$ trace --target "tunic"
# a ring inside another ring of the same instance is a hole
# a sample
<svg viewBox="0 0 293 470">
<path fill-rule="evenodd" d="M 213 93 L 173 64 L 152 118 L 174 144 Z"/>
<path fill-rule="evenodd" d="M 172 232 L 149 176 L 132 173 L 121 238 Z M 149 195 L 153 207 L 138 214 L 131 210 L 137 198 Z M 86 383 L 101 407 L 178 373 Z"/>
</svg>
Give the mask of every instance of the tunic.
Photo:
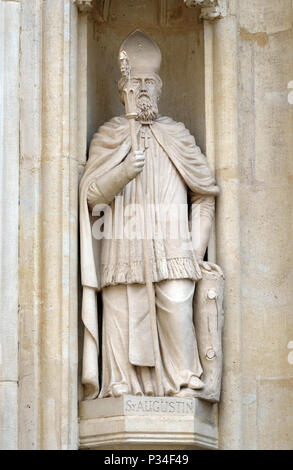
<svg viewBox="0 0 293 470">
<path fill-rule="evenodd" d="M 142 172 L 142 183 L 144 196 L 147 203 L 147 231 L 149 242 L 149 254 L 152 270 L 152 282 L 158 282 L 169 279 L 190 279 L 195 281 L 201 278 L 201 273 L 194 255 L 194 248 L 190 231 L 188 203 L 201 206 L 198 215 L 212 218 L 214 213 L 214 197 L 208 196 L 200 196 L 189 191 L 184 181 L 165 151 L 160 145 L 152 131 L 152 125 L 143 125 L 139 133 L 139 147 L 145 151 L 145 165 Z M 144 283 L 143 255 L 141 238 L 144 233 L 142 208 L 138 207 L 136 179 L 131 180 L 116 197 L 113 201 L 109 201 L 107 194 L 100 192 L 98 179 L 89 187 L 88 202 L 92 208 L 97 204 L 109 203 L 110 207 L 104 211 L 104 237 L 101 241 L 101 287 L 120 284 Z M 197 225 L 199 227 L 199 219 Z"/>
</svg>

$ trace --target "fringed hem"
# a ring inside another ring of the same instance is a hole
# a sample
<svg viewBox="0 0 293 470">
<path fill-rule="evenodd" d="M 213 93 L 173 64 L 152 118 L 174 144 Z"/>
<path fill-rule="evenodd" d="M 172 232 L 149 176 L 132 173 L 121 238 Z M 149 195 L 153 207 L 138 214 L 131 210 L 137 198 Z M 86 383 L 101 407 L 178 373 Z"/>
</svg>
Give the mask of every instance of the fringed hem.
<svg viewBox="0 0 293 470">
<path fill-rule="evenodd" d="M 173 258 L 171 259 L 165 259 L 155 263 L 152 263 L 152 282 L 158 282 L 169 279 L 190 279 L 196 281 L 202 278 L 201 272 L 199 266 L 195 263 L 193 259 L 187 258 Z M 145 284 L 145 280 L 143 264 L 140 260 L 130 263 L 120 263 L 113 265 L 102 265 L 101 275 L 102 281 L 102 288 L 112 285 L 125 284 Z"/>
</svg>

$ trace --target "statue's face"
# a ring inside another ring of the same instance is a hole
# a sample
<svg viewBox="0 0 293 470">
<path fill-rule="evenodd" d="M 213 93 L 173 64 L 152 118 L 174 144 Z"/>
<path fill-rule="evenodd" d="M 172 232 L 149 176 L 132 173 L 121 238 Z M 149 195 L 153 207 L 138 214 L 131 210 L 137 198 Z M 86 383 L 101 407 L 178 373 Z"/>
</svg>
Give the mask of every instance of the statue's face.
<svg viewBox="0 0 293 470">
<path fill-rule="evenodd" d="M 149 96 L 149 97 L 157 100 L 158 96 L 158 87 L 157 82 L 154 76 L 150 75 L 142 74 L 138 75 L 136 75 L 131 78 L 131 84 L 134 90 L 135 90 L 135 94 L 137 98 L 143 96 Z"/>
<path fill-rule="evenodd" d="M 131 84 L 133 88 L 135 93 L 137 109 L 138 113 L 138 119 L 142 121 L 152 121 L 157 117 L 158 113 L 158 102 L 160 91 L 159 83 L 155 76 L 151 74 L 136 74 L 131 77 Z"/>
</svg>

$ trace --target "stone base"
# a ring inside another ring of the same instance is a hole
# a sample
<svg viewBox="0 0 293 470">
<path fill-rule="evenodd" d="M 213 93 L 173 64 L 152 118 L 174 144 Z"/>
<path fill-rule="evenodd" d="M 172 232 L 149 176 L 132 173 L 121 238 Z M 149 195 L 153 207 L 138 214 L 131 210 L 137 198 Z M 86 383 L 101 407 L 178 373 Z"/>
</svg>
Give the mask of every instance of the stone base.
<svg viewBox="0 0 293 470">
<path fill-rule="evenodd" d="M 127 395 L 119 398 L 98 399 L 91 401 L 80 402 L 79 412 L 80 420 L 80 449 L 90 449 L 94 450 L 101 449 L 107 450 L 132 449 L 159 449 L 163 450 L 214 449 L 218 449 L 218 405 L 205 402 L 199 399 L 175 398 L 134 397 Z"/>
</svg>

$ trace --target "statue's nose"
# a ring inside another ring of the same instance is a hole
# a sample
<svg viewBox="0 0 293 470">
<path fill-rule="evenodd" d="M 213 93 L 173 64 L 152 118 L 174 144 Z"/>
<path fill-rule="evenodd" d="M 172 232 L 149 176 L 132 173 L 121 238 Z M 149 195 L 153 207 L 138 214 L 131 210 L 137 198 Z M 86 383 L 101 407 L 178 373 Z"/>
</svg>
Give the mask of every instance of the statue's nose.
<svg viewBox="0 0 293 470">
<path fill-rule="evenodd" d="M 142 79 L 141 84 L 141 91 L 146 91 L 146 86 L 145 81 L 146 80 Z"/>
</svg>

